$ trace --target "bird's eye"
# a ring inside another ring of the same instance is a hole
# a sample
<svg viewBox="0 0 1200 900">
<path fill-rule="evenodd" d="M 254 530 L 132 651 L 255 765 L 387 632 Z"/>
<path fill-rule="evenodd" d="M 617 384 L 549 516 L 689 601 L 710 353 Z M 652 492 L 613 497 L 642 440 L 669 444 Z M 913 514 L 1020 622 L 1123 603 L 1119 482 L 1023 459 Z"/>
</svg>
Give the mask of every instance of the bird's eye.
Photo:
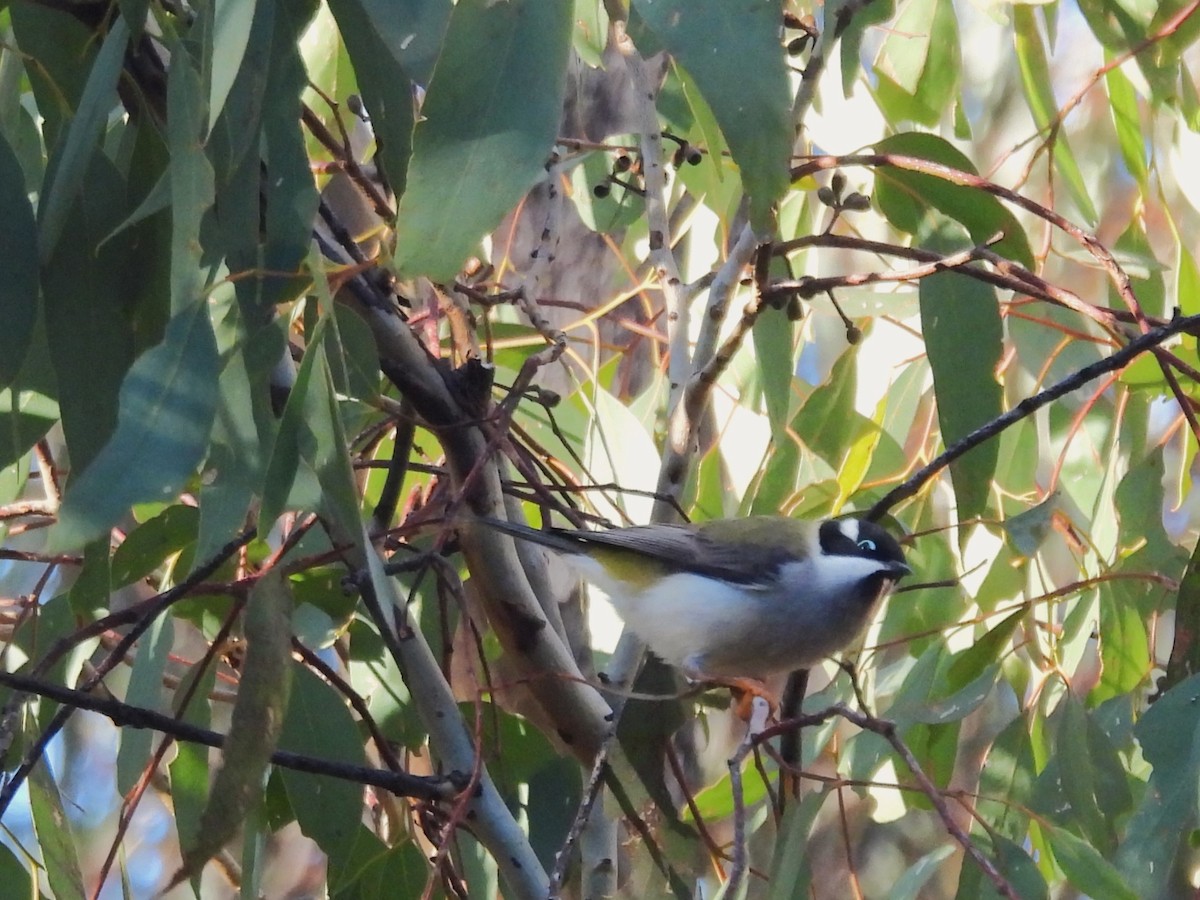
<svg viewBox="0 0 1200 900">
<path fill-rule="evenodd" d="M 861 549 L 870 552 L 876 551 L 877 547 L 875 541 L 868 539 L 864 539 L 857 542 L 857 546 Z"/>
</svg>

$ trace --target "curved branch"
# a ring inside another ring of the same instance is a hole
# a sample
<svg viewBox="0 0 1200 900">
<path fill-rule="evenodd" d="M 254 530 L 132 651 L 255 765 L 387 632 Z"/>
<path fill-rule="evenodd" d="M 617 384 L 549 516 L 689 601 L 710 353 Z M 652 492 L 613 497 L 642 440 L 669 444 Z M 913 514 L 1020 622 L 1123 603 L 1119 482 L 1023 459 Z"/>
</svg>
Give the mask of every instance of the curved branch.
<svg viewBox="0 0 1200 900">
<path fill-rule="evenodd" d="M 1140 335 L 1124 347 L 1105 358 L 1082 368 L 1039 393 L 1026 398 L 1011 409 L 962 438 L 925 466 L 874 504 L 865 516 L 869 519 L 878 519 L 897 503 L 916 494 L 927 481 L 952 462 L 970 450 L 1041 408 L 1097 378 L 1126 366 L 1141 353 L 1151 351 L 1171 336 L 1185 332 L 1193 333 L 1200 328 L 1200 315 L 1177 318 L 1165 325 Z"/>
</svg>

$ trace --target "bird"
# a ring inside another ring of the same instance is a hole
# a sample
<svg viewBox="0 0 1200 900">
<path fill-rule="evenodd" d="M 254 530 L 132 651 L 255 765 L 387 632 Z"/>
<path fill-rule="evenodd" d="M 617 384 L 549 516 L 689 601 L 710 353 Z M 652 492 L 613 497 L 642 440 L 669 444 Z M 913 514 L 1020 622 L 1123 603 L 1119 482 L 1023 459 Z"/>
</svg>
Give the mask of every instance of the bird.
<svg viewBox="0 0 1200 900">
<path fill-rule="evenodd" d="M 848 646 L 865 630 L 879 604 L 910 570 L 899 542 L 878 523 L 854 518 L 803 520 L 780 516 L 754 516 L 689 524 L 659 524 L 592 530 L 557 528 L 542 530 L 498 518 L 480 517 L 485 524 L 515 538 L 539 544 L 559 554 L 579 575 L 605 592 L 622 620 L 659 658 L 680 669 L 691 681 L 721 683 L 750 690 L 772 676 L 812 667 Z"/>
</svg>

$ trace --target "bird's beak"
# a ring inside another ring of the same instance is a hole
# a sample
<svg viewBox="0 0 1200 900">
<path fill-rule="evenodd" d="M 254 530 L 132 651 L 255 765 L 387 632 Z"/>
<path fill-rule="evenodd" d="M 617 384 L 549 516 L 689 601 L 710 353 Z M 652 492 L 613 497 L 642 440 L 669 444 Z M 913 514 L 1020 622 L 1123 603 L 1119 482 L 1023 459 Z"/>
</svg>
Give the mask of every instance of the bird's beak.
<svg viewBox="0 0 1200 900">
<path fill-rule="evenodd" d="M 892 563 L 892 566 L 887 570 L 888 576 L 897 581 L 903 577 L 912 574 L 912 568 L 903 562 Z"/>
</svg>

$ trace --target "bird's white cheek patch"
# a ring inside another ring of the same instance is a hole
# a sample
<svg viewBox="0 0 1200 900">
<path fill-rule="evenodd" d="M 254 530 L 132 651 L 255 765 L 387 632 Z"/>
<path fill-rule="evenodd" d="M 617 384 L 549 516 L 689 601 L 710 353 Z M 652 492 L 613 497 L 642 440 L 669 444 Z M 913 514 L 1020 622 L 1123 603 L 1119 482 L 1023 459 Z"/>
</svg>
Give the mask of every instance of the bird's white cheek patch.
<svg viewBox="0 0 1200 900">
<path fill-rule="evenodd" d="M 857 543 L 859 537 L 860 527 L 860 522 L 856 519 L 844 519 L 838 521 L 838 529 L 852 542 Z"/>
</svg>

